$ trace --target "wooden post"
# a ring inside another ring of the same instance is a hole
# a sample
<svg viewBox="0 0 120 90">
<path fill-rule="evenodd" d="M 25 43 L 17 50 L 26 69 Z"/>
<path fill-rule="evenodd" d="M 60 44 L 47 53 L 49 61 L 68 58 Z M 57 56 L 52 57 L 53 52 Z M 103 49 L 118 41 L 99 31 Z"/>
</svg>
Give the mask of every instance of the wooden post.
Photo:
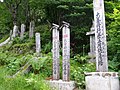
<svg viewBox="0 0 120 90">
<path fill-rule="evenodd" d="M 58 30 L 59 26 L 55 24 L 53 24 L 52 30 L 52 34 L 53 42 L 52 40 L 53 46 L 53 50 L 52 48 L 53 54 L 53 80 L 59 80 L 60 76 L 60 74 L 59 76 L 60 72 L 59 68 L 60 70 L 59 65 L 59 31 Z"/>
<path fill-rule="evenodd" d="M 37 33 L 35 34 L 36 38 L 36 53 L 39 54 L 41 50 L 41 46 L 40 39 L 40 33 Z"/>
<path fill-rule="evenodd" d="M 63 81 L 69 81 L 70 79 L 70 34 L 69 23 L 65 22 L 63 22 L 62 35 L 62 43 L 63 45 L 62 50 L 63 54 L 62 52 L 63 60 L 63 69 L 62 73 L 63 77 L 62 75 Z"/>
<path fill-rule="evenodd" d="M 104 1 L 102 0 L 93 0 L 94 12 L 95 27 L 95 34 L 96 48 L 96 67 L 97 71 L 102 72 L 107 72 L 108 70 L 108 65 L 107 54 L 107 50 L 106 35 L 106 30 L 105 21 L 104 6 Z"/>
</svg>

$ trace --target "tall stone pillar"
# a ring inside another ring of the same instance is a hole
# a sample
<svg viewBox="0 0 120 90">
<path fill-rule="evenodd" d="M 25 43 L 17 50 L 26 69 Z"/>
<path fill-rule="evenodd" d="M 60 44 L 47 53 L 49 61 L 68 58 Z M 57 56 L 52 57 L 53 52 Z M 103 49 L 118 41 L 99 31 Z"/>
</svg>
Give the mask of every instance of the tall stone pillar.
<svg viewBox="0 0 120 90">
<path fill-rule="evenodd" d="M 95 50 L 96 52 L 95 47 L 95 30 L 94 25 L 95 27 L 94 22 L 93 20 L 93 24 L 90 30 L 90 32 L 88 32 L 85 34 L 90 36 L 90 52 L 88 54 L 90 58 L 90 62 L 96 62 L 96 58 L 95 60 L 96 55 Z"/>
<path fill-rule="evenodd" d="M 24 24 L 21 24 L 21 28 L 20 37 L 22 40 L 24 38 L 25 26 Z"/>
<path fill-rule="evenodd" d="M 65 22 L 63 22 L 62 35 L 62 45 L 63 43 L 62 49 L 63 63 L 63 68 L 62 75 L 63 81 L 69 81 L 70 79 L 70 34 L 69 23 Z"/>
<path fill-rule="evenodd" d="M 35 34 L 36 38 L 36 53 L 39 54 L 41 50 L 41 42 L 40 37 L 40 33 L 37 33 Z"/>
<path fill-rule="evenodd" d="M 59 25 L 53 24 L 52 31 L 52 38 L 53 42 L 52 40 L 53 46 L 53 50 L 52 48 L 53 52 L 53 80 L 59 80 L 60 76 L 60 70 L 59 66 L 60 68 L 59 63 L 59 29 L 58 31 Z"/>
<path fill-rule="evenodd" d="M 86 80 L 86 90 L 120 90 L 119 81 L 119 76 L 117 72 L 108 72 L 108 67 L 107 52 L 106 34 L 105 20 L 104 9 L 104 4 L 103 0 L 94 0 L 93 2 L 94 12 L 95 28 L 95 36 L 96 52 L 96 71 L 97 71 L 99 72 L 94 72 L 86 73 L 85 82 Z"/>
<path fill-rule="evenodd" d="M 35 22 L 33 21 L 30 22 L 29 33 L 29 38 L 32 38 L 34 34 L 35 24 Z"/>
<path fill-rule="evenodd" d="M 13 30 L 12 38 L 13 36 L 13 38 L 17 36 L 18 34 L 18 26 L 14 25 Z"/>
<path fill-rule="evenodd" d="M 93 3 L 94 9 L 94 13 L 95 27 L 95 34 L 96 48 L 96 67 L 97 71 L 102 72 L 107 72 L 108 70 L 108 63 L 107 54 L 107 50 L 106 35 L 106 30 L 105 21 L 104 6 L 104 1 L 102 0 L 94 0 Z"/>
</svg>

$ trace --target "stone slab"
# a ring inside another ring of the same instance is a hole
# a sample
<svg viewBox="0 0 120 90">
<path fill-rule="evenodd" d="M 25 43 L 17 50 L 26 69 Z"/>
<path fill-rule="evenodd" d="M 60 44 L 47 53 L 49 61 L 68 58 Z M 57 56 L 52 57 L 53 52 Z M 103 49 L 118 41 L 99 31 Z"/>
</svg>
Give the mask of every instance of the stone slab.
<svg viewBox="0 0 120 90">
<path fill-rule="evenodd" d="M 89 73 L 85 73 L 86 77 L 85 76 L 86 86 L 86 90 L 120 90 L 120 86 L 118 74 L 117 72 L 93 72 Z"/>
<path fill-rule="evenodd" d="M 49 82 L 50 86 L 54 89 L 51 90 L 74 90 L 75 86 L 75 82 L 73 81 L 65 82 L 67 81 L 57 80 L 59 81 L 55 80 L 51 80 L 46 82 Z"/>
</svg>

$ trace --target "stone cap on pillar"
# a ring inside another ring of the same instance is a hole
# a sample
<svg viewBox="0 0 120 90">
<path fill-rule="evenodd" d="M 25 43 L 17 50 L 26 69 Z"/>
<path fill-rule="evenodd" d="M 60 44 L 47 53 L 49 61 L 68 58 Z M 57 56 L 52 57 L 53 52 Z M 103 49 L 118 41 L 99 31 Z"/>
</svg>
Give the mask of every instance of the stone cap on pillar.
<svg viewBox="0 0 120 90">
<path fill-rule="evenodd" d="M 67 27 L 71 26 L 70 25 L 68 22 L 62 21 L 63 25 L 65 25 Z"/>
<path fill-rule="evenodd" d="M 91 32 L 87 32 L 86 35 L 95 35 L 95 31 L 89 31 Z"/>
<path fill-rule="evenodd" d="M 85 76 L 100 76 L 104 77 L 108 76 L 115 77 L 119 77 L 119 73 L 117 72 L 85 72 L 85 74 L 84 72 Z"/>
<path fill-rule="evenodd" d="M 57 27 L 58 29 L 59 25 L 52 23 L 53 28 L 54 27 Z"/>
<path fill-rule="evenodd" d="M 52 23 L 52 29 L 51 27 L 50 31 L 56 28 L 57 30 L 59 27 L 59 25 Z"/>
</svg>

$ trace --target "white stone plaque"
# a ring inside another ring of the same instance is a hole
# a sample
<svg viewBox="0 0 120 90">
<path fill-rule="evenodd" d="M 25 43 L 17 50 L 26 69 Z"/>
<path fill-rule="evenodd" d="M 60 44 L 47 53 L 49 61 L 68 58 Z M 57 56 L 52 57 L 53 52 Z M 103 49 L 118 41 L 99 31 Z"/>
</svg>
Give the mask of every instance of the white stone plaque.
<svg viewBox="0 0 120 90">
<path fill-rule="evenodd" d="M 103 72 L 108 71 L 108 67 L 107 56 L 107 47 L 106 38 L 106 34 L 105 19 L 104 8 L 104 4 L 103 0 L 94 0 L 93 3 L 94 9 L 94 13 L 95 27 L 95 38 L 96 42 L 95 40 L 96 46 L 96 67 L 97 71 Z"/>
</svg>

